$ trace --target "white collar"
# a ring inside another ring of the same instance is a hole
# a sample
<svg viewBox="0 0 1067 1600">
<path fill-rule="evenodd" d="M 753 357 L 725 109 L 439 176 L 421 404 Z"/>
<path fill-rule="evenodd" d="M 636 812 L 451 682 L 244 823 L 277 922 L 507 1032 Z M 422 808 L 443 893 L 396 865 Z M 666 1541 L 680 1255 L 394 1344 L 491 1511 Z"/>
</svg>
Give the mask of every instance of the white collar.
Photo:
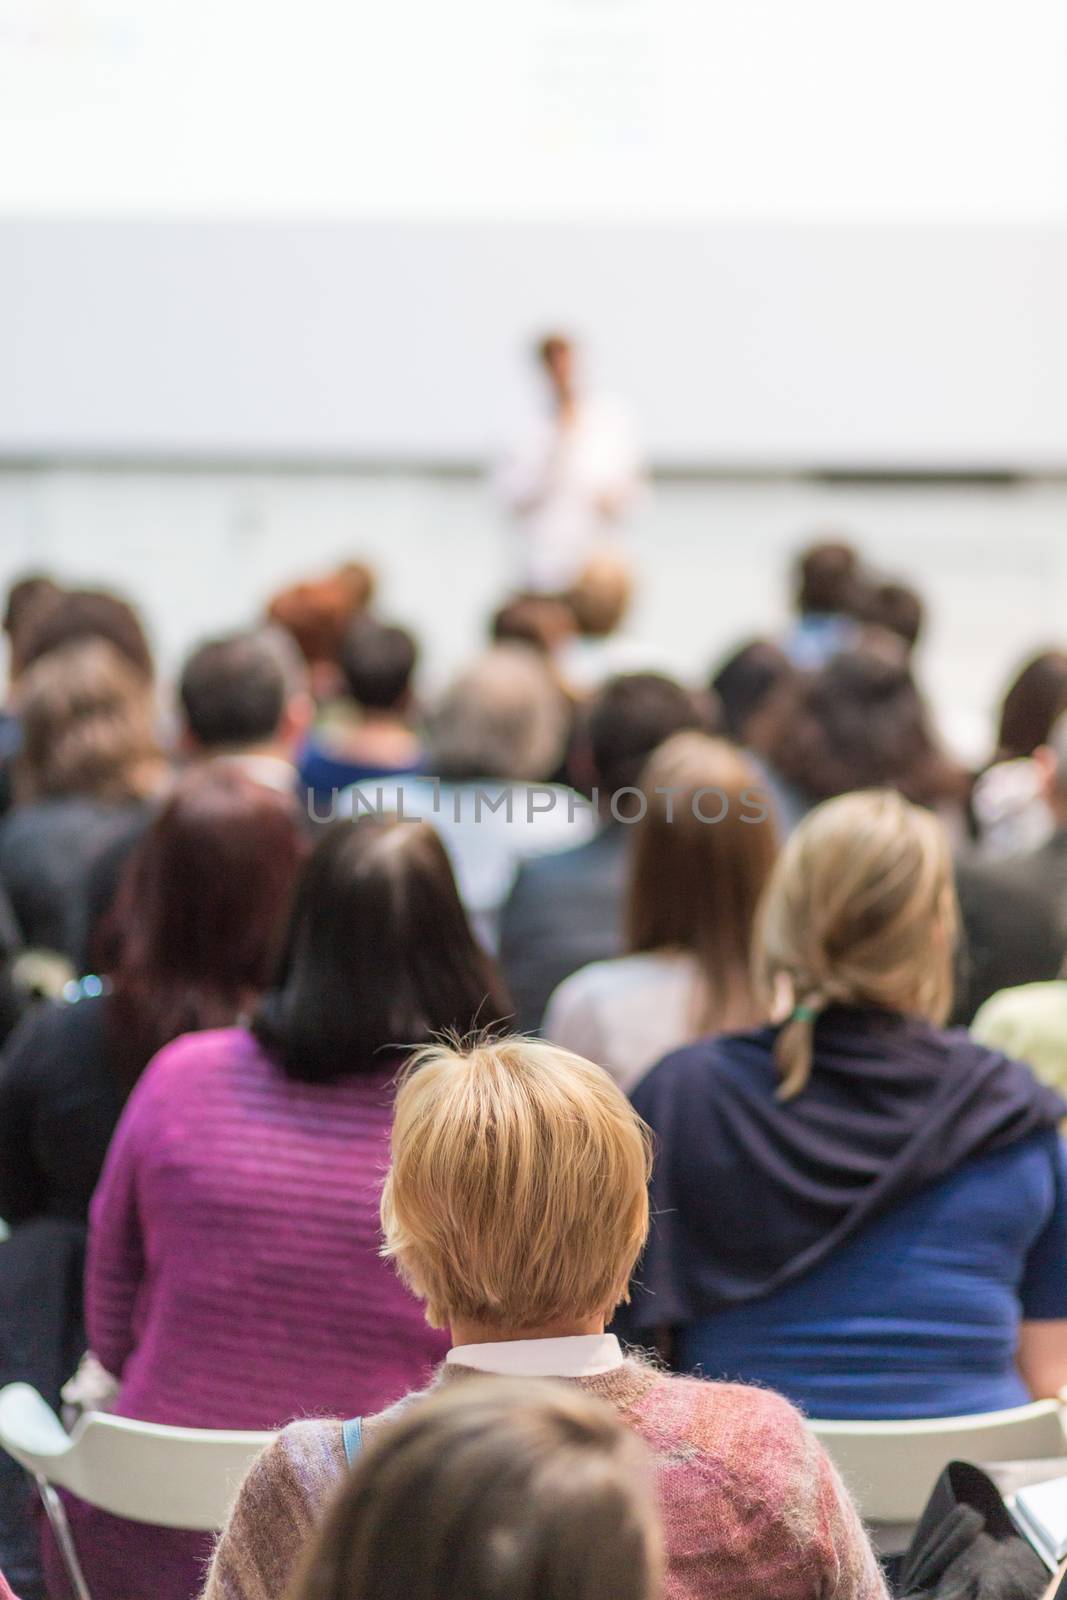
<svg viewBox="0 0 1067 1600">
<path fill-rule="evenodd" d="M 575 1378 L 591 1377 L 611 1371 L 622 1365 L 624 1357 L 618 1340 L 614 1334 L 599 1334 L 485 1343 L 453 1347 L 446 1356 L 446 1363 L 475 1369 L 482 1372 L 512 1376 Z"/>
</svg>

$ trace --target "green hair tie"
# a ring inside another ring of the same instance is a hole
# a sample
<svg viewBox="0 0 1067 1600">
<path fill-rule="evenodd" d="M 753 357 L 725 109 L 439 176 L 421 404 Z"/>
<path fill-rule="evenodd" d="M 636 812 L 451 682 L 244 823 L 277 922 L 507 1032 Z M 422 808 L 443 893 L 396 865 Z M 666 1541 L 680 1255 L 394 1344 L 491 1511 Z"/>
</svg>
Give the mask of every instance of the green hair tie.
<svg viewBox="0 0 1067 1600">
<path fill-rule="evenodd" d="M 809 1005 L 800 1005 L 794 1008 L 791 1017 L 792 1021 L 813 1022 L 819 1017 L 819 1009 Z"/>
</svg>

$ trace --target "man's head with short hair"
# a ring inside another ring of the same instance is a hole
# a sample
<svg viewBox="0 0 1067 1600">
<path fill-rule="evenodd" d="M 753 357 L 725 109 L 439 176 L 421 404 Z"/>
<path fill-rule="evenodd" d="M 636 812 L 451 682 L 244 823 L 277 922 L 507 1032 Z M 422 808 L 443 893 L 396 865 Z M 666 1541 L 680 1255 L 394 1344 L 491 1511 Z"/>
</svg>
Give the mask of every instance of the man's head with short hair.
<svg viewBox="0 0 1067 1600">
<path fill-rule="evenodd" d="M 380 1205 L 387 1253 L 425 1307 L 433 1326 L 475 1323 L 514 1334 L 609 1317 L 628 1294 L 628 1282 L 647 1235 L 651 1143 L 648 1131 L 621 1091 L 600 1067 L 542 1041 L 516 1037 L 454 1046 L 435 1045 L 415 1055 L 396 1098 L 392 1136 L 392 1162 Z"/>
<path fill-rule="evenodd" d="M 858 553 L 850 544 L 839 540 L 827 540 L 808 547 L 797 557 L 794 569 L 794 587 L 796 608 L 801 615 L 818 614 L 854 614 L 863 593 L 864 586 Z"/>
<path fill-rule="evenodd" d="M 417 646 L 411 634 L 401 627 L 385 624 L 366 614 L 357 616 L 349 626 L 342 642 L 340 664 L 349 692 L 358 705 L 367 710 L 401 712 L 409 702 L 413 675 L 417 660 Z"/>
<path fill-rule="evenodd" d="M 584 718 L 583 734 L 594 781 L 605 796 L 636 785 L 647 760 L 656 748 L 675 733 L 687 730 L 709 731 L 708 720 L 692 694 L 669 676 L 653 672 L 623 674 L 608 681 L 595 695 Z"/>
<path fill-rule="evenodd" d="M 287 742 L 291 732 L 286 726 L 295 698 L 306 695 L 306 672 L 295 645 L 281 628 L 267 627 L 205 642 L 189 656 L 180 678 L 179 695 L 188 733 L 200 752 L 237 751 Z"/>
</svg>

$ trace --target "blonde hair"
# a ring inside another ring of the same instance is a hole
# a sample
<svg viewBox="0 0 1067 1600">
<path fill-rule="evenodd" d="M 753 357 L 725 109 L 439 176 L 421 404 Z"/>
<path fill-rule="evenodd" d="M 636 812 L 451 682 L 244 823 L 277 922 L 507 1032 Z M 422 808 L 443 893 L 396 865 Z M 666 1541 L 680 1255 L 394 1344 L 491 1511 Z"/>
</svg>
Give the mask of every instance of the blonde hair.
<svg viewBox="0 0 1067 1600">
<path fill-rule="evenodd" d="M 830 1003 L 867 1005 L 943 1022 L 951 1006 L 957 916 L 948 839 L 938 817 L 890 791 L 866 791 L 844 795 L 818 806 L 796 829 L 781 854 L 762 907 L 757 940 L 757 977 L 777 1016 L 786 1015 L 774 1048 L 782 1080 L 780 1098 L 789 1099 L 802 1090 L 810 1077 L 814 1023 L 820 1011 Z"/>
<path fill-rule="evenodd" d="M 651 1146 L 649 1132 L 605 1071 L 585 1060 L 541 1041 L 514 1038 L 430 1046 L 414 1056 L 395 1100 L 391 1164 L 380 1205 L 386 1255 L 395 1258 L 401 1277 L 426 1304 L 427 1320 L 439 1328 L 460 1317 L 514 1332 L 611 1313 L 628 1295 L 628 1280 L 647 1236 Z"/>
<path fill-rule="evenodd" d="M 700 1013 L 692 1019 L 696 1031 L 751 1026 L 760 1016 L 751 978 L 753 932 L 759 902 L 777 856 L 778 832 L 756 770 L 744 755 L 725 741 L 696 732 L 680 732 L 667 739 L 652 755 L 638 783 L 647 800 L 647 812 L 634 826 L 627 914 L 628 949 L 633 952 L 685 950 L 699 963 L 702 991 Z"/>
<path fill-rule="evenodd" d="M 23 743 L 15 767 L 15 795 L 20 804 L 48 797 L 79 795 L 111 803 L 146 797 L 157 785 L 163 773 L 162 756 L 153 730 L 153 702 L 149 684 L 110 643 L 100 638 L 86 638 L 49 651 L 26 670 L 19 680 L 18 701 Z"/>
</svg>

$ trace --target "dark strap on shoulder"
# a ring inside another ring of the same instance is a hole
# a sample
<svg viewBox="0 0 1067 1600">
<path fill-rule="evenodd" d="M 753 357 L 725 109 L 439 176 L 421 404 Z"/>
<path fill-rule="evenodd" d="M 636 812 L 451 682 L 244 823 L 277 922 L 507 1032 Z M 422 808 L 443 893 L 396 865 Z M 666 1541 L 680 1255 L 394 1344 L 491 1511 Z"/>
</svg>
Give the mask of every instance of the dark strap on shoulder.
<svg viewBox="0 0 1067 1600">
<path fill-rule="evenodd" d="M 342 1435 L 346 1461 L 351 1468 L 362 1449 L 362 1417 L 356 1416 L 342 1423 Z"/>
</svg>

